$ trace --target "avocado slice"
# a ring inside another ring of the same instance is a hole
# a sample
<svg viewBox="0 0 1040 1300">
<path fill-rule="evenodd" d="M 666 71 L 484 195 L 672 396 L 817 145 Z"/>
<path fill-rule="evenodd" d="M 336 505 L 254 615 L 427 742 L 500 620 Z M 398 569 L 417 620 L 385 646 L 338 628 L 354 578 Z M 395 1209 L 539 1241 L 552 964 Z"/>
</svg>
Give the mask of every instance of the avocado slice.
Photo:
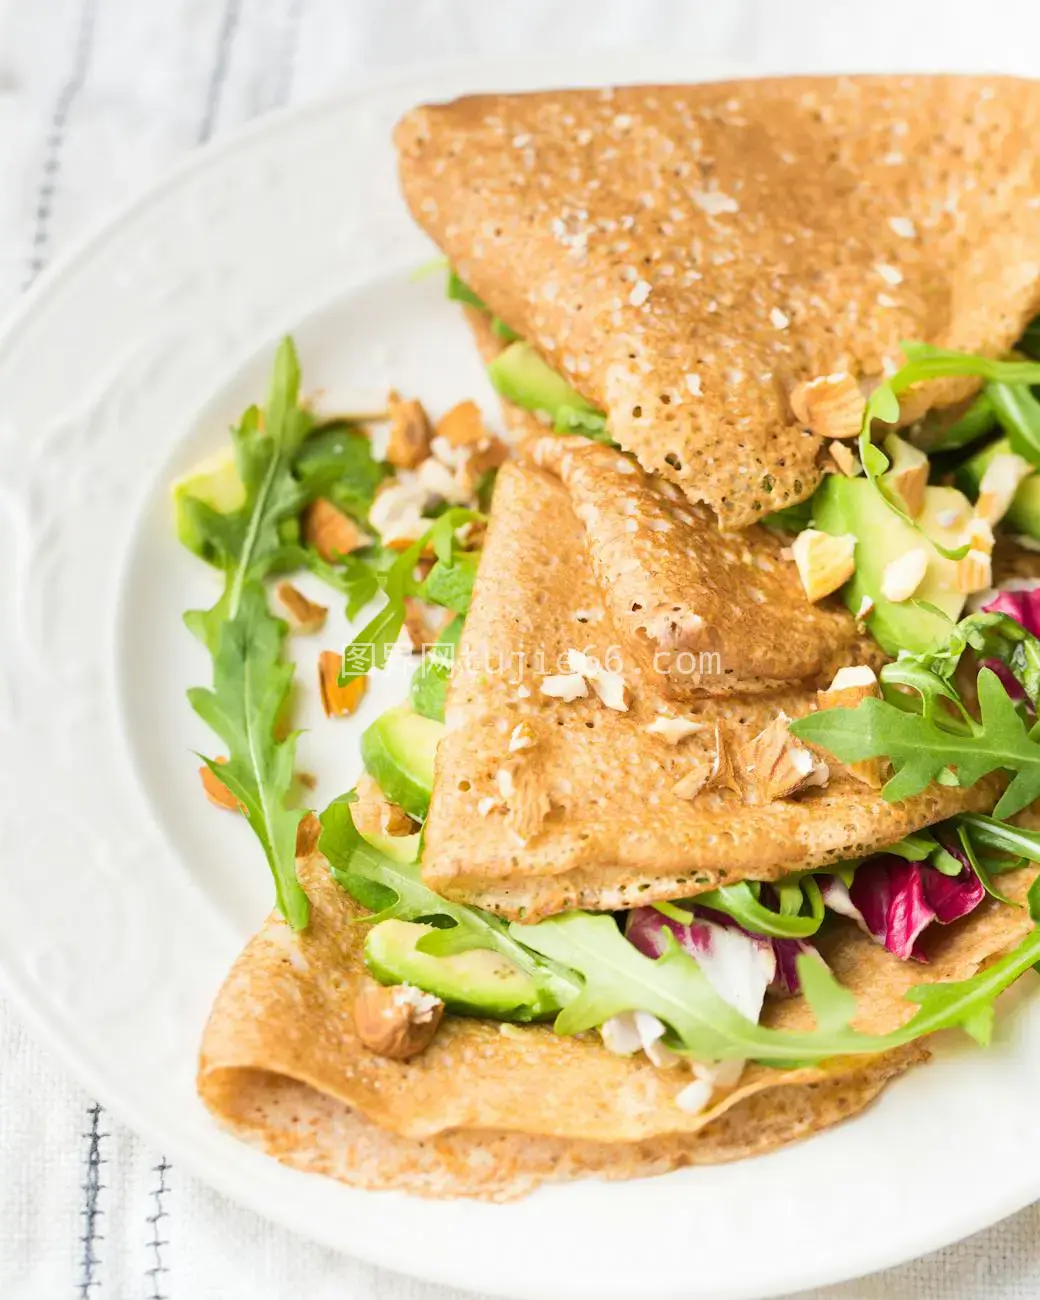
<svg viewBox="0 0 1040 1300">
<path fill-rule="evenodd" d="M 1040 474 L 1035 473 L 1021 483 L 1003 520 L 1004 525 L 1010 531 L 1040 540 Z M 991 443 L 976 453 L 962 464 L 957 473 L 958 485 L 974 500 L 978 495 L 982 477 L 991 460 L 999 454 L 1009 454 L 1012 449 L 1008 439 L 1002 438 Z"/>
<path fill-rule="evenodd" d="M 171 490 L 174 505 L 177 536 L 182 544 L 201 558 L 210 560 L 205 537 L 196 514 L 195 503 L 199 503 L 221 514 L 232 514 L 245 504 L 246 491 L 239 474 L 233 449 L 229 447 L 199 463 L 173 483 Z"/>
<path fill-rule="evenodd" d="M 376 781 L 388 799 L 402 807 L 411 817 L 421 821 L 426 818 L 433 784 L 435 750 L 445 730 L 443 724 L 422 716 L 406 706 L 399 706 L 383 713 L 361 736 L 361 755 L 366 769 Z"/>
<path fill-rule="evenodd" d="M 598 414 L 597 408 L 588 402 L 539 356 L 528 342 L 518 341 L 509 345 L 488 365 L 487 370 L 494 386 L 501 396 L 527 410 L 544 412 L 554 418 L 561 407 L 571 411 Z"/>
<path fill-rule="evenodd" d="M 506 1020 L 528 1020 L 534 1017 L 539 998 L 538 990 L 531 977 L 499 954 L 487 949 L 471 949 L 446 955 L 422 952 L 417 945 L 426 935 L 437 932 L 433 925 L 391 919 L 376 923 L 369 932 L 365 944 L 365 962 L 374 977 L 384 984 L 408 983 L 443 1000 L 447 1010 L 457 1014 L 490 1017 Z"/>
<path fill-rule="evenodd" d="M 966 597 L 957 590 L 956 563 L 942 556 L 930 542 L 929 538 L 950 549 L 962 544 L 962 533 L 971 515 L 971 506 L 964 494 L 952 487 L 927 486 L 922 507 L 916 521 L 921 532 L 897 517 L 867 478 L 828 474 L 814 497 L 814 526 L 833 535 L 852 534 L 857 538 L 854 575 L 841 591 L 848 608 L 857 614 L 866 596 L 875 604 L 866 621 L 873 636 L 887 653 L 895 656 L 902 648 L 919 653 L 935 648 L 947 638 L 950 624 L 960 617 Z M 912 550 L 924 547 L 930 553 L 927 573 L 915 596 L 907 602 L 892 602 L 881 596 L 881 583 L 887 565 Z M 935 607 L 941 615 L 921 606 L 926 604 Z"/>
</svg>

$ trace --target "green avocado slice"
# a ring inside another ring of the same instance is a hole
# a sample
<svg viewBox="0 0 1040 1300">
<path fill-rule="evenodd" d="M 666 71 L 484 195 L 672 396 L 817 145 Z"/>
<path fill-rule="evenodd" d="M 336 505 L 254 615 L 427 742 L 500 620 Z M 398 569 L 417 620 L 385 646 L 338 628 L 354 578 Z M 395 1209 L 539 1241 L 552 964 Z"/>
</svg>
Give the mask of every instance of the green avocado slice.
<svg viewBox="0 0 1040 1300">
<path fill-rule="evenodd" d="M 428 935 L 439 933 L 433 925 L 389 919 L 373 925 L 366 939 L 365 958 L 369 971 L 383 984 L 407 983 L 443 999 L 447 1010 L 459 1014 L 518 1020 L 533 1019 L 539 999 L 538 990 L 533 980 L 505 957 L 487 949 L 472 949 L 445 955 L 422 952 L 417 945 Z"/>
<path fill-rule="evenodd" d="M 433 782 L 435 750 L 445 729 L 441 723 L 422 716 L 405 705 L 387 711 L 366 729 L 361 738 L 361 755 L 366 769 L 379 785 L 387 799 L 403 808 L 412 817 L 421 822 L 427 815 Z"/>
<path fill-rule="evenodd" d="M 554 418 L 562 407 L 571 411 L 599 414 L 594 406 L 588 402 L 558 373 L 543 360 L 529 343 L 517 340 L 506 348 L 486 367 L 492 382 L 501 396 L 527 410 L 544 412 Z"/>
<path fill-rule="evenodd" d="M 1040 474 L 1034 473 L 1021 483 L 1002 522 L 1006 530 L 1040 540 Z M 1008 439 L 998 439 L 973 455 L 960 466 L 957 476 L 959 486 L 974 500 L 978 495 L 982 477 L 991 461 L 999 454 L 1008 454 L 1012 450 Z"/>
<path fill-rule="evenodd" d="M 972 512 L 967 498 L 955 488 L 930 486 L 925 489 L 924 505 L 916 520 L 919 531 L 898 518 L 867 479 L 828 474 L 813 498 L 814 526 L 833 535 L 854 534 L 856 572 L 841 591 L 848 609 L 858 615 L 868 597 L 874 608 L 865 620 L 872 635 L 887 653 L 895 656 L 902 648 L 921 654 L 941 644 L 964 608 L 965 596 L 957 590 L 956 563 L 943 557 L 930 542 L 930 538 L 949 548 L 957 547 Z M 896 602 L 885 599 L 880 592 L 887 564 L 920 547 L 930 552 L 927 574 L 911 601 Z"/>
<path fill-rule="evenodd" d="M 208 553 L 205 532 L 200 526 L 197 512 L 198 504 L 223 515 L 232 514 L 245 504 L 246 491 L 239 474 L 233 450 L 228 448 L 199 463 L 173 483 L 171 491 L 173 500 L 177 535 L 182 544 L 195 554 L 209 561 L 213 560 L 212 554 Z"/>
</svg>

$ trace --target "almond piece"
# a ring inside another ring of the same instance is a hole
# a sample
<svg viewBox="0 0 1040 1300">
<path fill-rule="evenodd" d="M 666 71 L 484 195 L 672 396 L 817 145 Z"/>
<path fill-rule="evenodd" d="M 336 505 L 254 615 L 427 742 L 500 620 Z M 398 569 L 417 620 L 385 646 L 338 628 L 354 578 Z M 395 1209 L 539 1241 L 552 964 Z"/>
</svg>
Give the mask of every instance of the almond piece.
<svg viewBox="0 0 1040 1300">
<path fill-rule="evenodd" d="M 929 558 L 927 551 L 922 548 L 916 548 L 905 553 L 888 564 L 883 571 L 881 586 L 881 594 L 885 599 L 898 603 L 903 602 L 911 598 L 923 581 L 927 571 Z"/>
<path fill-rule="evenodd" d="M 928 457 L 920 450 L 894 433 L 888 435 L 883 442 L 883 448 L 890 461 L 890 467 L 882 476 L 885 486 L 899 501 L 909 516 L 914 519 L 923 508 L 930 467 Z"/>
<path fill-rule="evenodd" d="M 367 839 L 381 836 L 404 837 L 414 834 L 418 826 L 400 806 L 388 801 L 375 779 L 364 773 L 358 780 L 355 787 L 356 799 L 349 805 L 350 815 L 358 832 Z"/>
<path fill-rule="evenodd" d="M 546 676 L 542 679 L 539 689 L 541 694 L 568 702 L 587 696 L 588 690 L 585 677 L 580 673 L 574 672 L 565 674 L 554 674 Z"/>
<path fill-rule="evenodd" d="M 366 545 L 368 540 L 355 523 L 327 499 L 318 498 L 305 509 L 302 522 L 303 541 L 315 548 L 323 559 L 331 563 Z"/>
<path fill-rule="evenodd" d="M 367 689 L 367 676 L 356 677 L 345 686 L 340 686 L 338 680 L 342 662 L 342 656 L 334 650 L 321 651 L 318 663 L 319 684 L 323 708 L 327 717 L 340 717 L 355 713 Z"/>
<path fill-rule="evenodd" d="M 977 515 L 992 525 L 998 523 L 1007 512 L 1021 483 L 1033 473 L 1034 467 L 1022 457 L 1014 453 L 995 455 L 987 466 L 980 481 L 979 494 L 975 509 Z"/>
<path fill-rule="evenodd" d="M 230 790 L 212 771 L 206 764 L 199 768 L 199 773 L 204 791 L 210 802 L 218 808 L 245 813 L 245 808 Z M 214 761 L 219 765 L 228 763 L 226 756 L 217 756 Z"/>
<path fill-rule="evenodd" d="M 814 433 L 823 438 L 843 440 L 856 438 L 861 430 L 866 408 L 866 401 L 855 378 L 847 372 L 839 372 L 799 384 L 790 395 L 791 408 L 797 419 Z"/>
<path fill-rule="evenodd" d="M 789 797 L 812 786 L 824 786 L 829 778 L 829 768 L 790 733 L 788 716 L 781 711 L 763 731 L 739 748 L 737 763 L 745 785 L 749 802 L 769 802 Z"/>
<path fill-rule="evenodd" d="M 413 469 L 429 456 L 432 433 L 429 419 L 422 404 L 416 399 L 404 399 L 392 389 L 387 398 L 387 406 L 391 424 L 387 447 L 387 461 L 396 468 Z"/>
<path fill-rule="evenodd" d="M 285 610 L 292 629 L 301 634 L 312 634 L 320 630 L 326 622 L 328 611 L 327 607 L 311 601 L 301 592 L 289 582 L 283 581 L 276 588 L 276 595 L 280 603 Z"/>
<path fill-rule="evenodd" d="M 473 401 L 464 401 L 455 405 L 441 418 L 436 427 L 436 437 L 442 438 L 452 447 L 476 447 L 491 436 L 485 426 L 479 409 Z"/>
<path fill-rule="evenodd" d="M 992 559 L 990 554 L 983 550 L 972 548 L 956 564 L 957 590 L 967 595 L 986 590 L 992 586 Z"/>
<path fill-rule="evenodd" d="M 835 536 L 813 529 L 806 529 L 797 536 L 791 546 L 791 552 L 807 597 L 813 603 L 834 592 L 852 577 L 855 569 L 855 536 L 850 534 Z"/>
<path fill-rule="evenodd" d="M 516 724 L 511 733 L 508 748 L 509 752 L 516 752 L 534 747 L 537 742 L 537 736 L 531 723 L 525 720 Z"/>
<path fill-rule="evenodd" d="M 995 544 L 995 540 L 991 524 L 984 518 L 975 516 L 969 522 L 964 539 L 970 548 L 981 552 L 987 555 L 991 555 Z"/>
<path fill-rule="evenodd" d="M 862 466 L 857 456 L 844 442 L 832 441 L 828 447 L 829 454 L 841 472 L 848 477 L 857 477 L 862 471 Z"/>
<path fill-rule="evenodd" d="M 414 652 L 418 653 L 436 643 L 441 633 L 456 616 L 453 611 L 437 606 L 432 606 L 416 597 L 404 597 L 405 613 L 404 625 L 412 645 Z"/>
<path fill-rule="evenodd" d="M 853 667 L 844 667 L 838 670 L 829 688 L 817 692 L 817 702 L 819 710 L 827 710 L 836 708 L 855 709 L 863 699 L 882 697 L 881 688 L 874 670 L 866 664 Z M 885 781 L 889 763 L 879 758 L 874 758 L 844 765 L 849 774 L 872 789 L 880 789 Z"/>
<path fill-rule="evenodd" d="M 471 496 L 476 492 L 484 475 L 501 467 L 509 457 L 509 448 L 504 442 L 496 437 L 489 437 L 486 443 L 477 445 L 471 453 L 462 458 L 455 472 L 456 480 L 464 491 Z"/>
<path fill-rule="evenodd" d="M 295 855 L 298 859 L 308 857 L 317 847 L 322 828 L 318 817 L 312 812 L 308 812 L 302 819 L 297 828 Z"/>
<path fill-rule="evenodd" d="M 735 770 L 732 747 L 721 723 L 716 723 L 714 731 L 715 748 L 713 758 L 697 760 L 671 790 L 678 798 L 693 799 L 704 789 L 727 789 L 736 793 L 742 790 Z"/>
<path fill-rule="evenodd" d="M 354 1003 L 354 1020 L 358 1037 L 369 1051 L 392 1060 L 404 1061 L 423 1051 L 434 1038 L 444 1014 L 444 1002 L 408 984 L 384 986 L 366 978 Z"/>
</svg>

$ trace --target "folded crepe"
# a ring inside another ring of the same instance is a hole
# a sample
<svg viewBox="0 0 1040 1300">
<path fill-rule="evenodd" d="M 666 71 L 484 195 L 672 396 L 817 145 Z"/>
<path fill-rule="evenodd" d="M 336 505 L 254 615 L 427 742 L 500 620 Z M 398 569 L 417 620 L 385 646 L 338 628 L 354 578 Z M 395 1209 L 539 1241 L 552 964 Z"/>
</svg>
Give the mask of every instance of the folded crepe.
<svg viewBox="0 0 1040 1300">
<path fill-rule="evenodd" d="M 762 529 L 727 541 L 709 521 L 674 503 L 617 452 L 576 437 L 532 444 L 545 463 L 557 464 L 564 478 L 527 465 L 508 464 L 499 472 L 492 517 L 448 696 L 448 732 L 439 745 L 423 858 L 423 879 L 437 893 L 525 921 L 573 908 L 605 910 L 682 897 L 747 878 L 764 881 L 877 851 L 915 830 L 960 811 L 991 809 L 998 787 L 989 779 L 965 790 L 936 785 L 914 798 L 895 804 L 834 763 L 826 784 L 792 798 L 749 804 L 738 789 L 707 787 L 690 799 L 675 790 L 691 771 L 714 763 L 720 739 L 731 753 L 783 714 L 795 718 L 816 707 L 817 672 L 863 661 L 864 648 L 850 617 L 840 609 L 813 612 Z M 710 613 L 694 633 L 716 652 L 723 670 L 699 685 L 733 681 L 744 693 L 694 694 L 688 682 L 679 701 L 646 666 L 647 638 L 633 594 L 660 584 L 652 599 L 682 617 Z M 621 673 L 628 699 L 625 710 L 607 706 L 591 685 L 580 699 L 548 695 L 570 671 L 575 652 Z M 803 618 L 835 631 L 813 664 L 813 637 L 801 638 Z M 698 728 L 676 744 L 662 728 L 663 719 L 685 719 Z M 747 592 L 768 587 L 785 598 L 758 603 Z M 636 540 L 645 529 L 657 556 L 656 568 Z M 766 692 L 757 689 L 756 672 L 784 685 Z M 627 548 L 611 550 L 619 519 Z M 709 571 L 695 557 L 711 552 L 714 563 Z M 516 728 L 522 724 L 527 743 L 517 749 Z"/>
<path fill-rule="evenodd" d="M 821 475 L 822 440 L 796 420 L 788 399 L 797 382 L 843 370 L 865 379 L 880 377 L 906 337 L 971 352 L 998 353 L 1011 346 L 1040 306 L 1040 160 L 1032 144 L 1040 129 L 1040 82 L 1006 78 L 901 76 L 773 79 L 722 83 L 476 96 L 411 111 L 396 129 L 403 191 L 413 213 L 477 295 L 607 417 L 612 437 L 646 468 L 679 485 L 691 500 L 708 502 L 726 527 L 738 527 L 811 494 Z M 903 419 L 914 419 L 929 403 L 952 404 L 971 394 L 978 379 L 940 381 L 903 395 Z"/>
<path fill-rule="evenodd" d="M 352 1008 L 364 975 L 362 911 L 333 880 L 320 853 L 298 861 L 299 877 L 311 901 L 311 926 L 297 934 L 275 913 L 241 953 L 217 997 L 202 1042 L 197 1085 L 204 1103 L 227 1130 L 294 1167 L 335 1177 L 360 1187 L 501 1200 L 525 1194 L 541 1183 L 593 1175 L 618 1179 L 662 1173 L 680 1166 L 721 1162 L 763 1153 L 809 1135 L 861 1110 L 892 1077 L 929 1054 L 920 1043 L 876 1057 L 836 1059 L 824 1068 L 778 1071 L 750 1065 L 736 1087 L 698 1115 L 687 1115 L 674 1101 L 690 1075 L 609 1053 L 595 1034 L 563 1038 L 546 1026 L 503 1026 L 490 1022 L 449 1016 L 424 1054 L 404 1063 L 373 1055 L 357 1040 Z M 860 1029 L 881 1034 L 903 1023 L 915 1009 L 902 995 L 915 982 L 963 979 L 1023 937 L 1030 925 L 1027 912 L 988 900 L 965 922 L 942 928 L 929 935 L 930 966 L 898 962 L 848 923 L 838 921 L 819 947 L 837 976 L 861 1001 Z M 801 1029 L 812 1021 L 799 998 L 770 1003 L 764 1021 L 779 1028 Z M 1011 897 L 1021 898 L 1032 872 L 1001 878 Z"/>
</svg>

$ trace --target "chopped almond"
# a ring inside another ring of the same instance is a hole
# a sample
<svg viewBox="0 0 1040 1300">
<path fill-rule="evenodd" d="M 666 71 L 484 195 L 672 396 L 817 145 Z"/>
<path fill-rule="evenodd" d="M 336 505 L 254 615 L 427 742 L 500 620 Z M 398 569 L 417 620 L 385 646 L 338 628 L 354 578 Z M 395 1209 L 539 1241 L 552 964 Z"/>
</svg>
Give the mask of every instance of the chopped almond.
<svg viewBox="0 0 1040 1300">
<path fill-rule="evenodd" d="M 975 506 L 976 514 L 992 525 L 996 524 L 1006 514 L 1021 483 L 1033 473 L 1034 467 L 1022 457 L 1013 453 L 995 455 L 987 466 L 980 481 L 979 496 Z"/>
<path fill-rule="evenodd" d="M 404 601 L 405 609 L 404 625 L 415 653 L 421 652 L 424 648 L 435 644 L 441 632 L 455 616 L 453 612 L 439 607 L 432 607 L 415 597 L 406 597 Z"/>
<path fill-rule="evenodd" d="M 520 721 L 512 730 L 508 746 L 509 752 L 516 752 L 533 747 L 537 741 L 537 736 L 531 723 L 527 721 Z"/>
<path fill-rule="evenodd" d="M 301 634 L 311 634 L 321 630 L 326 621 L 328 612 L 327 607 L 311 601 L 301 592 L 289 582 L 280 582 L 276 589 L 276 596 L 286 612 L 292 629 Z"/>
<path fill-rule="evenodd" d="M 455 472 L 455 477 L 461 488 L 470 495 L 476 492 L 482 478 L 485 474 L 500 467 L 509 458 L 509 448 L 502 440 L 492 436 L 487 439 L 486 445 L 477 445 L 469 455 L 462 458 Z"/>
<path fill-rule="evenodd" d="M 541 694 L 568 702 L 584 697 L 588 694 L 586 680 L 582 674 L 577 672 L 562 674 L 554 674 L 544 677 L 539 685 Z"/>
<path fill-rule="evenodd" d="M 976 516 L 969 523 L 964 540 L 970 548 L 981 552 L 987 555 L 991 555 L 995 544 L 995 540 L 991 524 L 984 518 Z"/>
<path fill-rule="evenodd" d="M 678 797 L 684 799 L 693 799 L 704 789 L 726 789 L 739 793 L 741 788 L 734 764 L 732 748 L 727 735 L 720 723 L 716 723 L 714 735 L 715 751 L 711 760 L 698 760 L 672 788 L 672 792 Z"/>
<path fill-rule="evenodd" d="M 338 680 L 343 657 L 335 651 L 322 651 L 318 663 L 320 689 L 323 708 L 327 717 L 339 717 L 349 715 L 356 711 L 367 689 L 367 676 L 356 677 L 345 686 L 340 686 Z"/>
<path fill-rule="evenodd" d="M 463 401 L 454 406 L 441 418 L 436 427 L 436 437 L 444 439 L 451 447 L 475 447 L 490 437 L 478 407 L 471 401 Z"/>
<path fill-rule="evenodd" d="M 881 688 L 874 670 L 867 665 L 840 668 L 827 690 L 817 692 L 818 709 L 825 710 L 838 708 L 854 709 L 866 698 L 881 698 Z M 880 789 L 885 780 L 888 767 L 887 761 L 876 758 L 844 765 L 850 775 L 872 789 Z"/>
<path fill-rule="evenodd" d="M 769 726 L 741 747 L 738 754 L 738 764 L 751 802 L 768 802 L 789 797 L 812 786 L 824 786 L 829 778 L 829 770 L 826 764 L 816 759 L 812 752 L 790 734 L 788 716 L 781 711 Z"/>
<path fill-rule="evenodd" d="M 396 1061 L 405 1061 L 425 1050 L 435 1037 L 444 1013 L 444 1001 L 407 983 L 385 987 L 366 977 L 358 991 L 353 1008 L 355 1028 L 361 1043 L 372 1053 Z"/>
<path fill-rule="evenodd" d="M 496 773 L 496 782 L 501 799 L 494 802 L 505 806 L 505 824 L 520 843 L 525 844 L 537 835 L 551 810 L 552 803 L 544 778 L 526 762 L 526 759 L 516 759 L 498 769 Z"/>
<path fill-rule="evenodd" d="M 983 550 L 972 548 L 957 563 L 957 590 L 967 595 L 986 590 L 992 586 L 992 556 Z"/>
<path fill-rule="evenodd" d="M 831 457 L 842 473 L 848 477 L 857 477 L 862 471 L 862 466 L 857 456 L 846 444 L 838 441 L 832 441 L 829 445 L 828 450 Z"/>
<path fill-rule="evenodd" d="M 861 431 L 866 407 L 866 402 L 857 382 L 849 372 L 840 372 L 799 384 L 790 395 L 791 409 L 799 421 L 820 437 L 842 440 L 856 438 Z"/>
<path fill-rule="evenodd" d="M 367 544 L 368 540 L 355 523 L 327 499 L 319 498 L 307 507 L 303 515 L 303 537 L 305 542 L 315 547 L 321 557 L 328 562 L 333 562 Z"/>
<path fill-rule="evenodd" d="M 813 529 L 806 529 L 796 537 L 791 547 L 792 556 L 798 569 L 803 588 L 809 600 L 814 603 L 837 590 L 851 577 L 855 569 L 854 557 L 856 538 L 850 534 L 835 536 Z"/>
<path fill-rule="evenodd" d="M 377 782 L 367 774 L 362 774 L 355 786 L 356 800 L 349 805 L 351 817 L 358 832 L 366 839 L 381 836 L 402 837 L 414 834 L 418 827 L 401 807 L 387 800 Z"/>
<path fill-rule="evenodd" d="M 644 728 L 648 733 L 659 736 L 671 745 L 677 745 L 689 736 L 703 731 L 706 724 L 699 722 L 687 717 L 659 715 Z"/>
<path fill-rule="evenodd" d="M 893 432 L 883 442 L 884 449 L 890 460 L 890 467 L 883 476 L 885 486 L 899 501 L 909 516 L 914 519 L 923 508 L 930 467 L 926 454 Z"/>
<path fill-rule="evenodd" d="M 888 564 L 883 571 L 881 586 L 881 593 L 884 598 L 897 603 L 909 600 L 919 588 L 927 572 L 929 558 L 927 551 L 922 548 L 916 548 L 905 553 Z"/>
<path fill-rule="evenodd" d="M 212 771 L 206 764 L 199 768 L 199 774 L 206 797 L 217 807 L 227 810 L 244 812 L 245 808 L 230 790 Z M 217 765 L 224 765 L 228 761 L 226 756 L 219 756 L 214 760 Z"/>
<path fill-rule="evenodd" d="M 417 399 L 404 399 L 393 389 L 388 396 L 387 403 L 391 424 L 387 447 L 387 460 L 396 468 L 414 469 L 430 454 L 431 430 L 430 422 L 423 406 Z"/>
<path fill-rule="evenodd" d="M 301 820 L 297 828 L 295 854 L 296 858 L 303 858 L 308 856 L 316 849 L 321 832 L 321 824 L 317 816 L 312 812 L 308 812 Z"/>
<path fill-rule="evenodd" d="M 864 594 L 855 615 L 856 619 L 861 623 L 867 619 L 873 612 L 875 607 L 875 602 L 868 594 Z"/>
</svg>

